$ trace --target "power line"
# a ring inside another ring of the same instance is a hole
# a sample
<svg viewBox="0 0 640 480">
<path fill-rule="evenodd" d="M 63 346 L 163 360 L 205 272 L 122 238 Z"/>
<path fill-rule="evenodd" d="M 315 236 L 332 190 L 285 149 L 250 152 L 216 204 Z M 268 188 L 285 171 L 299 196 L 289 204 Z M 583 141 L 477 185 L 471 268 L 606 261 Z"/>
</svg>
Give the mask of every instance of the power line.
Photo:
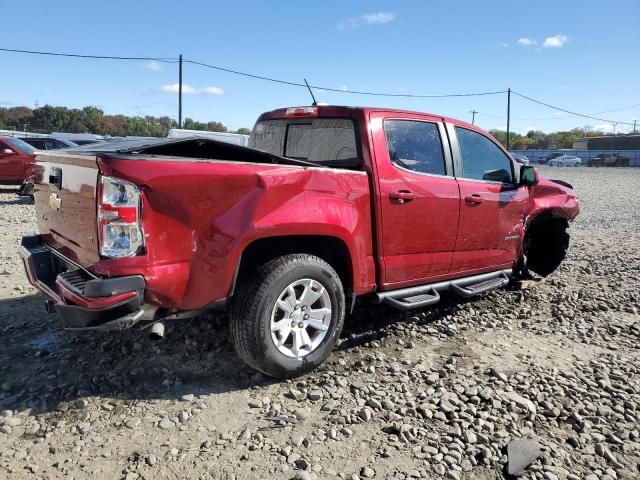
<svg viewBox="0 0 640 480">
<path fill-rule="evenodd" d="M 515 120 L 526 121 L 540 121 L 559 120 L 575 118 L 575 115 L 570 115 L 566 116 L 547 117 L 537 118 L 514 118 Z M 629 110 L 633 108 L 640 107 L 640 103 L 603 111 L 589 113 L 588 116 L 620 111 Z M 506 119 L 506 117 L 502 115 L 498 115 L 488 114 L 483 112 L 479 112 L 478 115 L 499 119 Z"/>
<path fill-rule="evenodd" d="M 14 49 L 0 48 L 0 51 L 8 52 L 51 56 L 68 57 L 78 58 L 97 59 L 122 60 L 150 61 L 154 61 L 166 63 L 177 63 L 179 59 L 156 57 L 134 57 L 114 56 L 92 55 L 65 53 L 56 52 L 38 51 Z"/>
<path fill-rule="evenodd" d="M 299 83 L 277 79 L 272 78 L 238 71 L 226 68 L 200 62 L 193 60 L 185 59 L 183 63 L 189 63 L 225 72 L 248 77 L 256 79 L 268 81 L 283 84 L 294 86 L 303 87 L 308 87 L 303 83 Z M 319 88 L 317 87 L 311 86 L 314 88 Z"/>
<path fill-rule="evenodd" d="M 471 93 L 442 94 L 434 95 L 412 94 L 387 93 L 381 92 L 372 92 L 333 88 L 309 84 L 308 86 L 315 89 L 333 92 L 373 96 L 397 97 L 410 98 L 437 98 L 460 97 L 479 96 L 501 94 L 506 92 L 506 90 L 485 92 Z M 193 60 L 186 59 L 184 62 L 234 74 L 281 84 L 307 88 L 306 84 L 252 74 Z"/>
<path fill-rule="evenodd" d="M 579 113 L 572 111 L 543 102 L 524 95 L 512 90 L 512 93 L 530 101 L 541 105 L 579 117 L 588 118 L 608 123 L 612 123 L 628 125 L 633 125 L 633 123 L 617 121 L 612 120 Z"/>
</svg>

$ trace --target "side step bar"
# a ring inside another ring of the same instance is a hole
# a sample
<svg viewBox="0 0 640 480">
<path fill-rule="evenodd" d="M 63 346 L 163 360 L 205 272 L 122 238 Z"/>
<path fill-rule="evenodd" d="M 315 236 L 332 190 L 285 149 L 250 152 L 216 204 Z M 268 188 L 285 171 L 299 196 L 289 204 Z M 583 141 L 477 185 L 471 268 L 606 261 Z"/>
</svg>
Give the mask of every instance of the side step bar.
<svg viewBox="0 0 640 480">
<path fill-rule="evenodd" d="M 440 292 L 451 291 L 464 298 L 469 298 L 507 285 L 513 273 L 511 269 L 507 269 L 478 275 L 401 289 L 377 293 L 375 298 L 378 303 L 383 303 L 402 311 L 425 307 L 440 302 Z"/>
</svg>

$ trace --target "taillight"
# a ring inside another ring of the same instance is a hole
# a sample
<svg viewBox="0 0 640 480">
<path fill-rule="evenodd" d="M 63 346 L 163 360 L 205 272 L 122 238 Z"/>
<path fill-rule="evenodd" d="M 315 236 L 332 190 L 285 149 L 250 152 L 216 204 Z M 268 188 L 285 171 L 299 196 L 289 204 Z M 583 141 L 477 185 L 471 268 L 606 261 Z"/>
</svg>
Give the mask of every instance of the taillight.
<svg viewBox="0 0 640 480">
<path fill-rule="evenodd" d="M 318 108 L 314 106 L 307 106 L 305 107 L 294 107 L 286 109 L 286 117 L 318 117 Z"/>
<path fill-rule="evenodd" d="M 101 175 L 99 184 L 98 199 L 98 230 L 100 245 L 100 254 L 107 257 L 124 257 L 137 255 L 141 252 L 144 245 L 144 237 L 141 226 L 140 213 L 141 198 L 139 189 L 133 183 Z"/>
</svg>

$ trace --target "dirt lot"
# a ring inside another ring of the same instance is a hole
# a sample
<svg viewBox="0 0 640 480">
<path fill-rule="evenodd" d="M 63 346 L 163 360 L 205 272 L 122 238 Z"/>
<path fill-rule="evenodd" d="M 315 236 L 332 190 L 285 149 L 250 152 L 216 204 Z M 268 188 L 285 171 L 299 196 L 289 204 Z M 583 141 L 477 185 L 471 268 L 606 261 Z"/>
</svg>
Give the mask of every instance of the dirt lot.
<svg viewBox="0 0 640 480">
<path fill-rule="evenodd" d="M 570 256 L 557 273 L 525 290 L 497 291 L 475 301 L 447 300 L 437 308 L 417 312 L 408 317 L 361 302 L 346 328 L 340 346 L 325 365 L 306 377 L 288 382 L 275 382 L 243 366 L 230 344 L 224 314 L 172 324 L 164 341 L 152 341 L 144 333 L 70 333 L 56 330 L 57 316 L 45 314 L 42 299 L 27 283 L 17 252 L 21 235 L 35 230 L 33 207 L 15 197 L 11 189 L 0 190 L 0 467 L 0 478 L 124 478 L 128 479 L 195 478 L 399 478 L 501 478 L 508 459 L 506 445 L 513 439 L 530 436 L 540 442 L 541 456 L 525 471 L 524 478 L 614 479 L 640 476 L 640 169 L 543 168 L 543 174 L 574 183 L 584 210 L 573 226 Z M 529 454 L 536 446 L 528 446 L 521 453 Z"/>
</svg>

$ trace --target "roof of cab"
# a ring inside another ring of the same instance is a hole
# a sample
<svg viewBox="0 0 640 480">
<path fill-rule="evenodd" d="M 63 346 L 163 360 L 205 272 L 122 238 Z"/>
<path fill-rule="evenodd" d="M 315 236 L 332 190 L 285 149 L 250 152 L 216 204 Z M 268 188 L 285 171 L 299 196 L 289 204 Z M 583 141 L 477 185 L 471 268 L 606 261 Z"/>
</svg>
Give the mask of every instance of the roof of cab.
<svg viewBox="0 0 640 480">
<path fill-rule="evenodd" d="M 476 125 L 473 125 L 461 120 L 432 113 L 382 107 L 338 106 L 340 105 L 316 105 L 318 112 L 317 117 L 348 117 L 353 118 L 360 114 L 367 115 L 372 112 L 387 112 L 393 114 L 403 114 L 420 115 L 437 118 L 443 121 L 475 130 L 484 131 Z M 315 118 L 313 117 L 287 117 L 287 110 L 290 108 L 307 108 L 311 106 L 300 106 L 296 107 L 289 107 L 281 108 L 266 112 L 260 115 L 257 121 L 286 118 Z"/>
</svg>

